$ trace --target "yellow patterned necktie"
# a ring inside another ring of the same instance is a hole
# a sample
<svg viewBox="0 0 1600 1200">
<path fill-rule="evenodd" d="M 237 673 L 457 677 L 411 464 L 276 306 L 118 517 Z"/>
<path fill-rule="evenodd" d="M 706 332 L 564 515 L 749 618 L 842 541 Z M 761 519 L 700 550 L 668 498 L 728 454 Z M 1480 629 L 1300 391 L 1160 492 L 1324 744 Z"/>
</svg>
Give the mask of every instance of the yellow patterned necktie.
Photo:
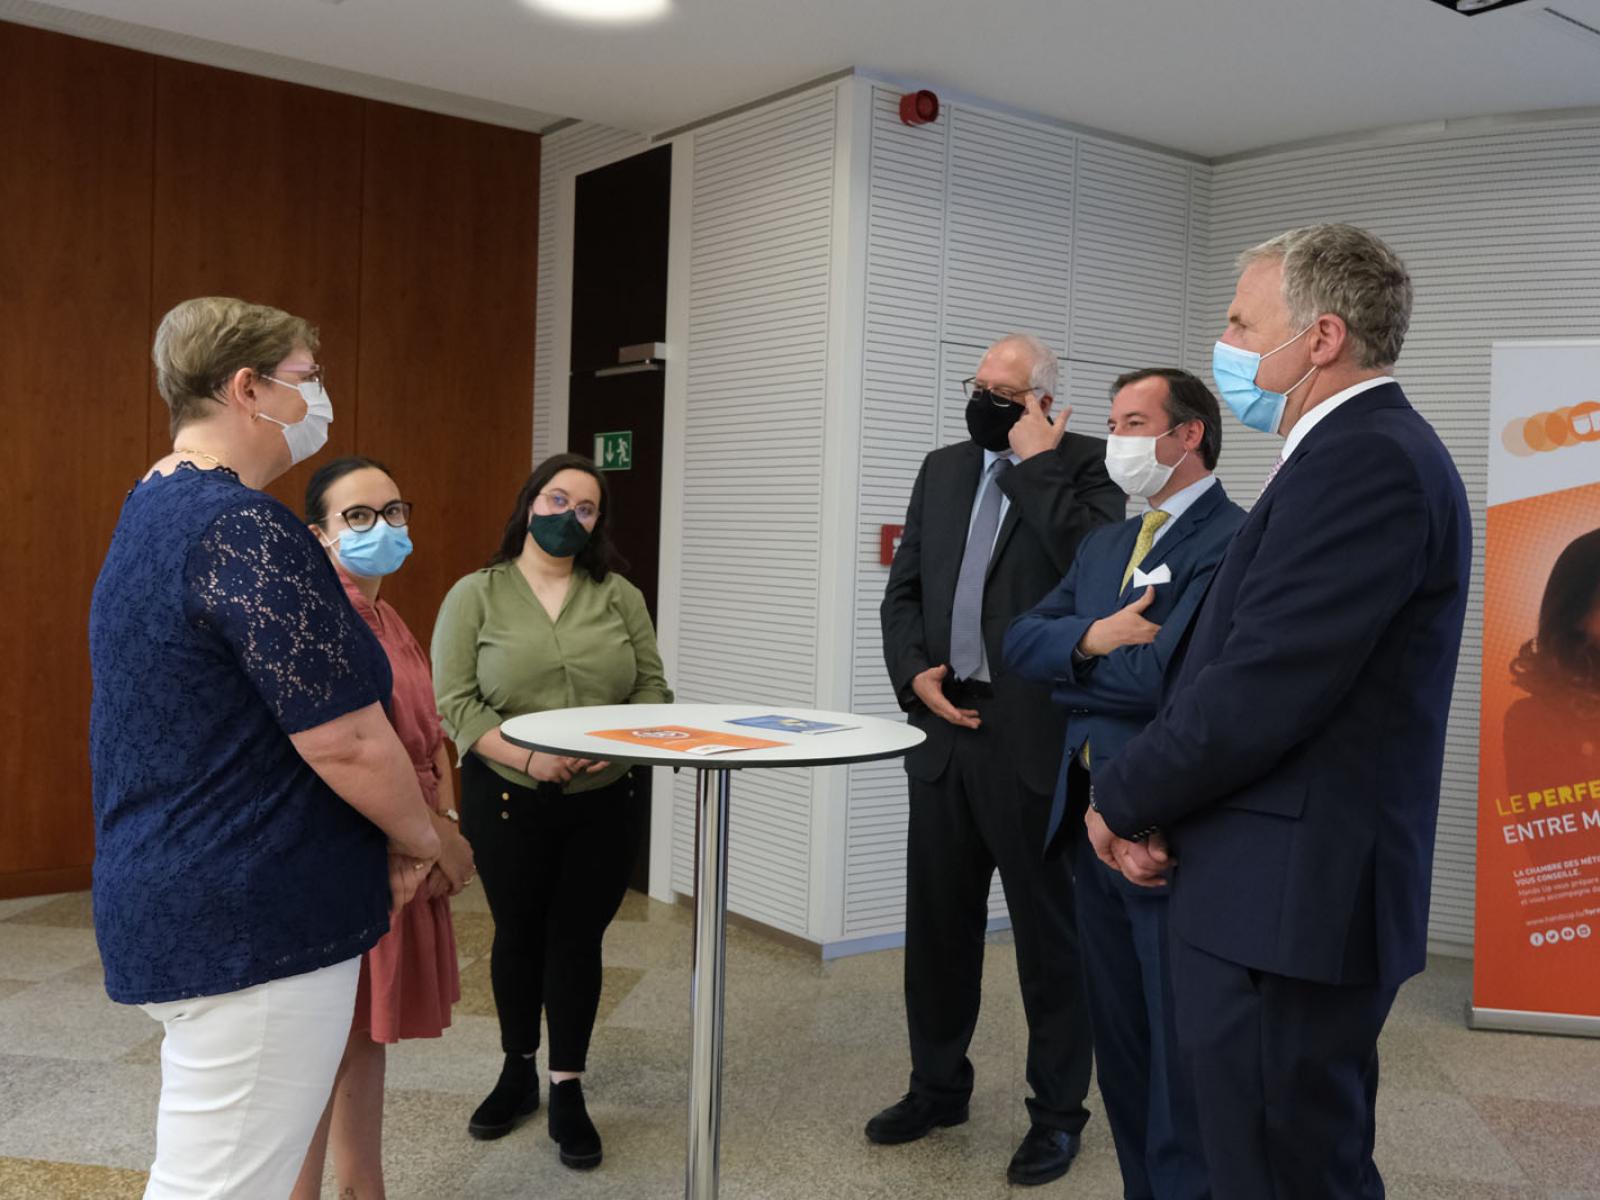
<svg viewBox="0 0 1600 1200">
<path fill-rule="evenodd" d="M 1149 552 L 1154 543 L 1157 530 L 1170 518 L 1170 514 L 1160 509 L 1153 509 L 1143 515 L 1139 532 L 1131 556 L 1123 574 L 1121 587 L 1125 589 L 1135 569 Z"/>
</svg>

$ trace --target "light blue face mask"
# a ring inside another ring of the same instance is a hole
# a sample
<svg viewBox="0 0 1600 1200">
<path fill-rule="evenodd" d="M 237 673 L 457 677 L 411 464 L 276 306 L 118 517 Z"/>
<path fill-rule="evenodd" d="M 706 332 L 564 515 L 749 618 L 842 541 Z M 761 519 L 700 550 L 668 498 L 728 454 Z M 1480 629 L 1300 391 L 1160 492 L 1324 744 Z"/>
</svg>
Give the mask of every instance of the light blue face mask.
<svg viewBox="0 0 1600 1200">
<path fill-rule="evenodd" d="M 1316 323 L 1312 322 L 1286 342 L 1264 355 L 1219 341 L 1215 343 L 1213 354 L 1213 376 L 1223 399 L 1239 421 L 1248 428 L 1271 434 L 1278 430 L 1289 394 L 1306 381 L 1317 368 L 1313 367 L 1284 393 L 1270 392 L 1257 385 L 1256 378 L 1261 362 L 1296 341 Z"/>
<path fill-rule="evenodd" d="M 413 545 L 405 528 L 392 526 L 380 519 L 372 528 L 362 531 L 345 530 L 338 539 L 337 546 L 340 562 L 352 574 L 369 578 L 386 576 L 397 570 L 412 551 Z"/>
</svg>

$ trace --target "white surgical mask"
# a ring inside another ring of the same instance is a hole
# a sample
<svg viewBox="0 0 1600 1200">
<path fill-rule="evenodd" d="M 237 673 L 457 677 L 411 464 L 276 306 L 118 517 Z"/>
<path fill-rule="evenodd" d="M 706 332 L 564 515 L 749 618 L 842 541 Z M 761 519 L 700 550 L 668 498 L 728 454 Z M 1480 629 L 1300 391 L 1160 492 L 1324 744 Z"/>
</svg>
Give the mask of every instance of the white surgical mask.
<svg viewBox="0 0 1600 1200">
<path fill-rule="evenodd" d="M 285 422 L 264 412 L 257 412 L 260 417 L 280 426 L 285 440 L 290 450 L 292 463 L 297 464 L 313 456 L 327 443 L 329 436 L 327 426 L 333 421 L 333 409 L 325 388 L 319 380 L 296 384 L 269 376 L 264 377 L 275 383 L 297 390 L 305 401 L 307 408 L 305 416 L 295 423 Z"/>
<path fill-rule="evenodd" d="M 1133 436 L 1112 434 L 1107 436 L 1106 465 L 1109 476 L 1127 495 L 1147 499 L 1162 490 L 1167 484 L 1175 470 L 1187 457 L 1187 451 L 1177 464 L 1165 465 L 1156 459 L 1156 442 L 1176 431 L 1176 426 L 1162 434 L 1154 436 Z"/>
</svg>

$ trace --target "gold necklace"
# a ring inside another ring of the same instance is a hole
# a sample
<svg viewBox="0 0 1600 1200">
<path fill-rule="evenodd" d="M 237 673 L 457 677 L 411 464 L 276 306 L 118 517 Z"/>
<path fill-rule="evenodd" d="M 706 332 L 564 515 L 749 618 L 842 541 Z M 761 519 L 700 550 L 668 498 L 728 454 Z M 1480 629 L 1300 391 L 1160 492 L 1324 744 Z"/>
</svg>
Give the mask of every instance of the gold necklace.
<svg viewBox="0 0 1600 1200">
<path fill-rule="evenodd" d="M 174 447 L 174 454 L 188 454 L 195 455 L 208 461 L 217 467 L 231 470 L 226 463 L 212 455 L 200 450 L 178 447 Z"/>
</svg>

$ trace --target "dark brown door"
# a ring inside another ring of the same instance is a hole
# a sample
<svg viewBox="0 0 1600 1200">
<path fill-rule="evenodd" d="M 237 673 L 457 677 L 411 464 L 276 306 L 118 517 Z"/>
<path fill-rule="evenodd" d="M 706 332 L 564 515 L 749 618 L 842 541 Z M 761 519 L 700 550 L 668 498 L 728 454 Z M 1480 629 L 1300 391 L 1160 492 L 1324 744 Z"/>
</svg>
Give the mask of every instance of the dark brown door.
<svg viewBox="0 0 1600 1200">
<path fill-rule="evenodd" d="M 619 347 L 664 341 L 666 324 L 666 283 L 672 149 L 669 145 L 578 176 L 575 182 L 575 212 L 569 434 L 570 451 L 596 456 L 598 436 L 612 433 L 629 451 L 601 466 L 606 469 L 612 527 L 618 549 L 630 564 L 624 574 L 642 590 L 654 621 L 658 587 L 663 375 L 659 368 L 616 373 Z M 646 806 L 646 830 L 631 882 L 638 891 L 648 889 L 648 771 L 636 775 Z"/>
</svg>

